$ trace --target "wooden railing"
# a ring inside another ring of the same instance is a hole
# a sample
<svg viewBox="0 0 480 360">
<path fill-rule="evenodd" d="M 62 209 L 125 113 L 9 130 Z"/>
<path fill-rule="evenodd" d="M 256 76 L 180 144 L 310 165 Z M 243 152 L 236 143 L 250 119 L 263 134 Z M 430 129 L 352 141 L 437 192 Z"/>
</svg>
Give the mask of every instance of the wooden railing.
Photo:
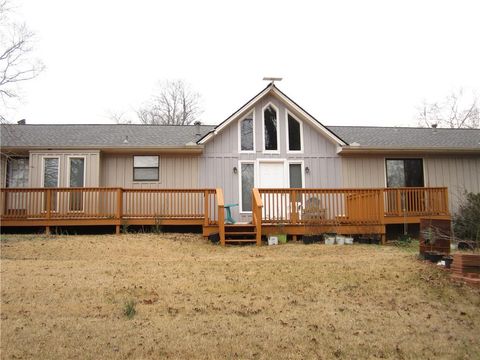
<svg viewBox="0 0 480 360">
<path fill-rule="evenodd" d="M 414 188 L 384 188 L 385 216 L 403 216 L 432 215 L 449 215 L 448 195 L 448 191 L 446 187 L 425 188 L 421 187 Z"/>
<path fill-rule="evenodd" d="M 83 218 L 115 218 L 117 214 L 118 203 L 117 192 L 117 188 L 7 188 L 5 189 L 0 189 L 0 216 L 4 219 L 60 219 Z"/>
<path fill-rule="evenodd" d="M 262 211 L 263 205 L 262 201 L 261 196 L 258 189 L 254 188 L 252 191 L 252 224 L 255 228 L 256 236 L 256 245 L 259 246 L 261 245 L 262 227 Z"/>
<path fill-rule="evenodd" d="M 307 224 L 317 223 L 321 225 L 375 225 L 384 223 L 384 217 L 393 216 L 416 216 L 449 215 L 448 204 L 448 195 L 447 188 L 402 188 L 358 189 L 258 189 L 263 205 L 261 216 L 263 223 L 278 224 Z"/>
<path fill-rule="evenodd" d="M 1 188 L 0 193 L 0 216 L 2 220 L 55 219 L 133 219 L 137 218 L 148 219 L 204 219 L 204 225 L 216 225 L 218 220 L 217 205 L 217 195 L 215 189 L 133 189 L 111 188 Z"/>
</svg>

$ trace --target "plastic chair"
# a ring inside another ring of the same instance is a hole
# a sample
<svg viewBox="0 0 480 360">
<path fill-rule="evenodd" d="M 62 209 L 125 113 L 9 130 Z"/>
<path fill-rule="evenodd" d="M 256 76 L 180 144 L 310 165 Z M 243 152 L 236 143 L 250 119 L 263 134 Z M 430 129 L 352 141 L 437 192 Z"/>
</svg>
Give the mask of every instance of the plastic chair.
<svg viewBox="0 0 480 360">
<path fill-rule="evenodd" d="M 239 204 L 225 204 L 224 207 L 226 211 L 226 216 L 225 223 L 228 224 L 235 224 L 235 220 L 233 218 L 231 214 L 231 208 L 234 207 L 239 206 Z"/>
</svg>

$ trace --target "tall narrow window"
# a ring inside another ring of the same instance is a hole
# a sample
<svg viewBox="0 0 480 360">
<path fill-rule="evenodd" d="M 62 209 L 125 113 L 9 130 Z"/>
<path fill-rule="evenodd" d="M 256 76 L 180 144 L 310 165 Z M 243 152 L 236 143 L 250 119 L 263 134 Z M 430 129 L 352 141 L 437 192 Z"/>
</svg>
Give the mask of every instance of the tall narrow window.
<svg viewBox="0 0 480 360">
<path fill-rule="evenodd" d="M 386 159 L 387 187 L 423 187 L 424 185 L 423 164 L 422 159 Z"/>
<path fill-rule="evenodd" d="M 46 188 L 53 188 L 58 187 L 59 183 L 59 158 L 44 158 L 43 186 Z M 51 211 L 56 211 L 57 207 L 57 192 L 51 192 L 51 200 L 50 207 Z M 44 208 L 47 209 L 47 202 L 46 204 L 47 199 L 45 198 Z"/>
<path fill-rule="evenodd" d="M 159 181 L 159 161 L 158 156 L 134 156 L 133 181 Z"/>
<path fill-rule="evenodd" d="M 301 188 L 303 187 L 302 174 L 302 168 L 301 164 L 289 164 L 290 189 L 291 188 Z"/>
<path fill-rule="evenodd" d="M 71 187 L 84 187 L 85 162 L 85 158 L 74 158 L 72 156 L 69 160 L 70 162 L 69 185 Z M 70 193 L 70 197 L 69 206 L 70 211 L 83 211 L 83 193 L 78 191 Z"/>
<path fill-rule="evenodd" d="M 288 115 L 288 141 L 289 151 L 302 151 L 301 136 L 301 125 L 299 121 L 298 121 L 289 114 Z"/>
<path fill-rule="evenodd" d="M 43 183 L 46 188 L 58 187 L 59 175 L 59 159 L 57 158 L 44 158 L 44 181 Z"/>
<path fill-rule="evenodd" d="M 254 149 L 254 136 L 253 121 L 253 117 L 250 116 L 242 120 L 240 124 L 240 131 L 241 147 L 241 151 L 253 151 Z"/>
<path fill-rule="evenodd" d="M 270 105 L 264 110 L 264 150 L 269 151 L 278 151 L 277 130 L 278 132 L 277 125 L 277 113 L 275 109 Z"/>
<path fill-rule="evenodd" d="M 254 163 L 241 163 L 241 197 L 242 195 L 241 204 L 241 211 L 252 211 L 252 192 L 254 185 Z"/>
<path fill-rule="evenodd" d="M 7 166 L 7 173 L 6 186 L 11 188 L 26 187 L 28 186 L 28 175 L 29 157 L 13 157 L 8 159 Z"/>
</svg>

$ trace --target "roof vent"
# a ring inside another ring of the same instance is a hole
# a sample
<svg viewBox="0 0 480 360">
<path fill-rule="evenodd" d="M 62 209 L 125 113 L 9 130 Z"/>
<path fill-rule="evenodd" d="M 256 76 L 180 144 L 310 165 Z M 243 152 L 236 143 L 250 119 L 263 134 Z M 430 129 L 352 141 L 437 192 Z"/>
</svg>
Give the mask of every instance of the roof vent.
<svg viewBox="0 0 480 360">
<path fill-rule="evenodd" d="M 201 123 L 200 121 L 196 121 L 194 122 L 196 134 L 195 135 L 198 139 L 201 138 L 201 128 L 200 130 Z"/>
<path fill-rule="evenodd" d="M 126 134 L 124 141 L 123 139 L 123 144 L 129 144 L 128 136 Z"/>
<path fill-rule="evenodd" d="M 22 119 L 16 122 L 18 123 L 16 124 L 21 125 L 25 125 L 26 123 L 26 119 Z"/>
</svg>

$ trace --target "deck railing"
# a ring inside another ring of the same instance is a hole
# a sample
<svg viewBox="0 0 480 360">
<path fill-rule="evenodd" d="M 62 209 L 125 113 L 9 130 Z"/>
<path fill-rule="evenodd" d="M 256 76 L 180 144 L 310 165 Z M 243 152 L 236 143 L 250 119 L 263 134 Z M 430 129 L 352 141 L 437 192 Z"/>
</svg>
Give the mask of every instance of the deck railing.
<svg viewBox="0 0 480 360">
<path fill-rule="evenodd" d="M 447 188 L 396 188 L 364 189 L 258 189 L 263 204 L 262 223 L 279 224 L 310 224 L 315 223 L 323 225 L 374 225 L 384 223 L 384 218 L 391 216 L 416 216 L 449 215 L 448 204 L 448 196 Z"/>
<path fill-rule="evenodd" d="M 252 191 L 252 224 L 255 228 L 256 238 L 256 244 L 261 246 L 261 239 L 262 231 L 261 233 L 262 221 L 262 213 L 263 203 L 258 189 L 254 188 Z"/>
<path fill-rule="evenodd" d="M 0 216 L 2 220 L 57 219 L 130 219 L 140 218 L 145 219 L 204 219 L 204 225 L 214 225 L 218 222 L 217 195 L 216 189 L 133 189 L 111 188 L 1 188 L 0 193 Z"/>
<path fill-rule="evenodd" d="M 385 210 L 385 216 L 414 216 L 427 214 L 428 215 L 446 215 L 449 213 L 448 198 L 448 192 L 446 187 L 438 187 L 430 188 L 417 187 L 413 188 L 389 188 L 383 189 L 384 193 L 384 200 L 386 205 Z"/>
</svg>

